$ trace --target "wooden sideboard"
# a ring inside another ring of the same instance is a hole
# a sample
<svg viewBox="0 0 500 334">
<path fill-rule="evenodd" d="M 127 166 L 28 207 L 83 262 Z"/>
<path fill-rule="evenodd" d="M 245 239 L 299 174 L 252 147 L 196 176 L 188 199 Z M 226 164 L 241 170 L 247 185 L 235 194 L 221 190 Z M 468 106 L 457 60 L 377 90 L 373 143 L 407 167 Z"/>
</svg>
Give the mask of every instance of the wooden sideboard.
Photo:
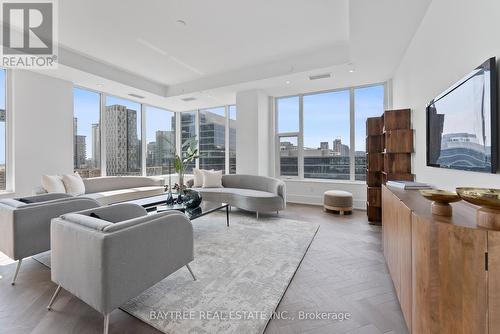
<svg viewBox="0 0 500 334">
<path fill-rule="evenodd" d="M 453 334 L 457 333 L 464 334 L 500 333 L 500 231 L 488 230 L 476 226 L 476 207 L 464 202 L 453 203 L 453 217 L 443 217 L 432 215 L 430 209 L 430 201 L 426 200 L 416 191 L 408 191 L 382 186 L 382 214 L 384 255 L 389 269 L 407 326 L 410 332 L 415 334 L 428 333 Z"/>
</svg>

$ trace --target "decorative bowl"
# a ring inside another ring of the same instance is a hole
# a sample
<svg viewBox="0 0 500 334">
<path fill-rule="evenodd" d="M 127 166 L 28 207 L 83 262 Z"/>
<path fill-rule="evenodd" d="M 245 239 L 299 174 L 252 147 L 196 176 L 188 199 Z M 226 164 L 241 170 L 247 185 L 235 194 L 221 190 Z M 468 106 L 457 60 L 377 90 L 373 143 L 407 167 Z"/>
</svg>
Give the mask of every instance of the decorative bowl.
<svg viewBox="0 0 500 334">
<path fill-rule="evenodd" d="M 186 189 L 184 192 L 184 204 L 186 208 L 191 209 L 196 208 L 200 205 L 202 201 L 202 197 L 200 193 L 194 190 L 190 189 Z"/>
<path fill-rule="evenodd" d="M 456 192 L 449 191 L 436 189 L 426 189 L 419 191 L 422 196 L 427 199 L 432 201 L 431 208 L 431 212 L 436 215 L 444 216 L 448 217 L 452 215 L 452 208 L 449 203 L 460 201 L 461 199 Z"/>
<path fill-rule="evenodd" d="M 500 189 L 485 188 L 458 187 L 460 188 L 456 188 L 458 195 L 464 200 L 470 203 L 482 207 L 477 210 L 476 218 L 477 220 L 477 225 L 489 229 L 500 230 Z"/>
<path fill-rule="evenodd" d="M 443 203 L 450 203 L 460 201 L 461 199 L 457 193 L 455 192 L 445 190 L 435 189 L 424 189 L 426 190 L 421 190 L 419 191 L 422 196 L 429 200 L 438 202 Z"/>
<path fill-rule="evenodd" d="M 484 188 L 458 187 L 456 190 L 459 196 L 464 200 L 468 202 L 482 207 L 486 207 L 494 209 L 500 209 L 500 189 Z"/>
</svg>

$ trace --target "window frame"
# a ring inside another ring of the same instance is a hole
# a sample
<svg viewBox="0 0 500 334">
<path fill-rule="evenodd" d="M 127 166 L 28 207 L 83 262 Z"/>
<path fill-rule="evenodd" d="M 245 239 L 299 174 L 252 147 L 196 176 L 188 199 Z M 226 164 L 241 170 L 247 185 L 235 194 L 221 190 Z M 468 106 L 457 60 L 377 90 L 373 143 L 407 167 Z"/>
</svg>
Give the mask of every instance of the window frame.
<svg viewBox="0 0 500 334">
<path fill-rule="evenodd" d="M 12 102 L 11 98 L 12 90 L 12 82 L 11 69 L 0 67 L 0 70 L 3 70 L 5 74 L 5 89 L 3 93 L 5 97 L 5 131 L 4 135 L 5 169 L 5 189 L 0 189 L 0 195 L 7 195 L 15 192 L 14 175 L 12 166 L 14 159 L 13 160 L 14 148 L 11 146 L 14 140 L 10 140 L 13 138 L 13 118 L 11 112 L 12 108 Z"/>
<path fill-rule="evenodd" d="M 146 111 L 147 107 L 161 109 L 175 114 L 175 141 L 176 151 L 180 152 L 182 144 L 182 136 L 181 132 L 182 126 L 182 113 L 190 112 L 194 112 L 195 118 L 195 131 L 198 142 L 197 147 L 199 151 L 200 117 L 200 111 L 203 110 L 217 108 L 224 108 L 225 122 L 225 174 L 230 174 L 229 153 L 229 116 L 230 118 L 229 110 L 230 106 L 234 106 L 236 113 L 236 120 L 238 115 L 236 104 L 219 105 L 211 107 L 194 109 L 182 111 L 173 111 L 166 108 L 143 102 L 116 94 L 110 94 L 90 88 L 79 85 L 73 85 L 73 88 L 77 88 L 99 94 L 100 104 L 99 116 L 100 132 L 100 164 L 101 176 L 107 176 L 106 151 L 105 139 L 106 137 L 104 121 L 104 114 L 106 107 L 106 98 L 111 97 L 128 100 L 134 103 L 138 103 L 140 107 L 137 114 L 140 115 L 141 127 L 140 126 L 141 152 L 140 157 L 141 175 L 146 177 L 147 171 L 146 161 L 147 155 L 146 128 Z M 10 150 L 7 145 L 10 134 L 10 125 L 8 121 L 9 98 L 7 93 L 6 100 L 6 189 L 11 189 L 9 186 L 10 182 L 8 163 L 10 160 Z M 199 169 L 199 159 L 196 159 L 195 167 Z M 9 85 L 6 83 L 6 92 L 8 92 Z M 8 77 L 6 71 L 6 81 Z M 167 174 L 157 176 L 167 176 Z M 73 141 L 75 135 L 73 132 Z"/>
<path fill-rule="evenodd" d="M 345 183 L 366 184 L 366 181 L 355 180 L 355 154 L 356 150 L 355 145 L 356 135 L 355 130 L 356 126 L 355 109 L 355 90 L 361 88 L 366 88 L 380 86 L 384 86 L 384 110 L 389 109 L 389 81 L 370 84 L 362 85 L 326 90 L 274 97 L 273 105 L 274 111 L 274 130 L 275 152 L 274 156 L 275 164 L 275 177 L 289 181 L 306 181 L 332 183 Z M 350 128 L 349 141 L 350 145 L 349 150 L 349 180 L 326 179 L 312 178 L 304 178 L 304 158 L 303 154 L 304 130 L 304 109 L 303 98 L 306 96 L 328 93 L 342 92 L 340 91 L 349 91 L 349 99 L 350 103 L 349 110 Z M 281 168 L 280 163 L 280 139 L 283 137 L 293 137 L 298 135 L 298 176 L 282 176 L 280 172 Z M 299 132 L 279 132 L 279 119 L 278 100 L 292 97 L 299 97 Z"/>
</svg>

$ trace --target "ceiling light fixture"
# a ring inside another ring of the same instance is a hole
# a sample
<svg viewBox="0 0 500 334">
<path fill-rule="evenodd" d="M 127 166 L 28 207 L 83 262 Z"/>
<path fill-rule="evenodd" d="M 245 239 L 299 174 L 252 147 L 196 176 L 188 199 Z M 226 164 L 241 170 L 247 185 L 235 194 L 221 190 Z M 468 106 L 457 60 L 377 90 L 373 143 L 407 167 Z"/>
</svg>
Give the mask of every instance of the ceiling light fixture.
<svg viewBox="0 0 500 334">
<path fill-rule="evenodd" d="M 349 73 L 354 73 L 355 71 L 355 69 L 353 68 L 351 69 L 349 69 Z"/>
<path fill-rule="evenodd" d="M 181 98 L 182 101 L 186 102 L 190 102 L 196 100 L 196 98 L 194 97 L 184 97 L 186 98 Z"/>
<path fill-rule="evenodd" d="M 313 75 L 309 76 L 310 81 L 311 80 L 314 80 L 330 78 L 331 76 L 331 74 L 330 73 L 327 73 L 323 74 Z"/>
<path fill-rule="evenodd" d="M 289 81 L 288 79 L 286 82 L 285 80 L 285 84 L 287 84 L 287 85 L 291 83 L 290 79 Z"/>
<path fill-rule="evenodd" d="M 133 93 L 129 93 L 128 95 L 132 97 L 139 98 L 137 99 L 142 99 L 146 98 L 144 96 Z"/>
</svg>

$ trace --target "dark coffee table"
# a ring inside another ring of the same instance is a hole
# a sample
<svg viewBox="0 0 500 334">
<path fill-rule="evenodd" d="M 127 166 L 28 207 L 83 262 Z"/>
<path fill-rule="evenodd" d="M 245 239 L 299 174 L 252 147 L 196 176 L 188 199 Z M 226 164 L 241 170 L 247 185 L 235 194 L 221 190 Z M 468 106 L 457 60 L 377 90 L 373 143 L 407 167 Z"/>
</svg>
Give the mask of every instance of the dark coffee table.
<svg viewBox="0 0 500 334">
<path fill-rule="evenodd" d="M 167 194 L 163 195 L 158 195 L 130 201 L 126 202 L 135 204 L 140 205 L 145 208 L 149 212 L 162 212 L 174 210 L 180 211 L 184 213 L 190 220 L 193 220 L 219 210 L 225 208 L 226 212 L 226 225 L 229 226 L 229 206 L 227 203 L 215 202 L 203 200 L 202 201 L 199 207 L 192 209 L 185 208 L 182 204 L 166 205 Z M 176 196 L 174 194 L 174 199 Z"/>
</svg>

